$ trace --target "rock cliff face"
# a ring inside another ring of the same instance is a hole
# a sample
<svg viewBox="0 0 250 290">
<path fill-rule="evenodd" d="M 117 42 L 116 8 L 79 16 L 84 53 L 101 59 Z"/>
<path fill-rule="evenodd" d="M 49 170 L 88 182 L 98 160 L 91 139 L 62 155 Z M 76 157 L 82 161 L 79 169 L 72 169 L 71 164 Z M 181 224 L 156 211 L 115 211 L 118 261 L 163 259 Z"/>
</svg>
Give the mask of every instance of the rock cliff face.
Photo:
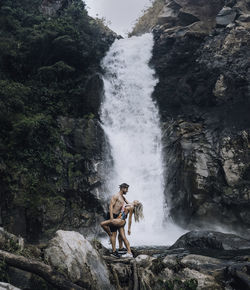
<svg viewBox="0 0 250 290">
<path fill-rule="evenodd" d="M 35 243 L 50 238 L 58 228 L 75 230 L 89 235 L 94 230 L 104 212 L 105 199 L 99 188 L 102 184 L 101 167 L 102 155 L 105 149 L 105 141 L 98 115 L 103 89 L 103 83 L 100 77 L 101 71 L 100 62 L 117 35 L 101 23 L 88 16 L 84 2 L 80 0 L 44 0 L 16 2 L 3 0 L 0 5 L 1 32 L 0 57 L 0 121 L 1 125 L 0 144 L 0 226 Z"/>
<path fill-rule="evenodd" d="M 250 225 L 249 211 L 250 207 L 249 168 L 250 163 L 249 154 L 249 126 L 250 122 L 249 105 L 249 85 L 250 81 L 249 66 L 250 54 L 249 50 L 250 38 L 250 2 L 245 0 L 237 1 L 167 0 L 162 10 L 158 16 L 158 25 L 153 28 L 155 39 L 152 63 L 160 80 L 155 90 L 154 97 L 158 102 L 162 118 L 164 149 L 166 169 L 166 199 L 171 209 L 170 213 L 176 222 L 185 227 L 201 226 L 207 224 L 217 224 L 231 226 L 235 229 L 249 229 Z"/>
<path fill-rule="evenodd" d="M 96 232 L 95 225 L 99 223 L 104 211 L 105 197 L 100 191 L 100 187 L 103 183 L 101 175 L 102 160 L 103 148 L 105 148 L 103 132 L 97 119 L 77 119 L 65 117 L 61 117 L 57 120 L 63 132 L 62 139 L 67 151 L 61 155 L 63 162 L 61 176 L 55 177 L 63 181 L 60 187 L 60 191 L 64 194 L 64 199 L 58 199 L 53 202 L 48 202 L 42 209 L 40 227 L 40 236 L 44 238 L 50 237 L 53 232 L 60 228 L 72 230 L 73 229 L 85 234 L 93 234 L 92 231 Z"/>
</svg>

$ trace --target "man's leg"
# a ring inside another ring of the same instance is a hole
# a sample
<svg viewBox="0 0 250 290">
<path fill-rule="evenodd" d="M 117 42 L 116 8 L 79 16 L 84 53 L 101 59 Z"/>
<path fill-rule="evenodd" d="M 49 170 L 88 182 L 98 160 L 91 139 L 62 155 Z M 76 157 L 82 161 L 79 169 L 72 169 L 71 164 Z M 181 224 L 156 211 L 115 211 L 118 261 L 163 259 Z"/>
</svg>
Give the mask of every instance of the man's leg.
<svg viewBox="0 0 250 290">
<path fill-rule="evenodd" d="M 123 248 L 123 242 L 122 238 L 120 234 L 120 231 L 118 237 L 119 246 L 119 250 L 122 250 Z"/>
<path fill-rule="evenodd" d="M 112 233 L 112 234 L 110 238 L 112 247 L 112 251 L 115 252 L 116 250 L 116 243 L 117 231 L 113 232 Z"/>
</svg>

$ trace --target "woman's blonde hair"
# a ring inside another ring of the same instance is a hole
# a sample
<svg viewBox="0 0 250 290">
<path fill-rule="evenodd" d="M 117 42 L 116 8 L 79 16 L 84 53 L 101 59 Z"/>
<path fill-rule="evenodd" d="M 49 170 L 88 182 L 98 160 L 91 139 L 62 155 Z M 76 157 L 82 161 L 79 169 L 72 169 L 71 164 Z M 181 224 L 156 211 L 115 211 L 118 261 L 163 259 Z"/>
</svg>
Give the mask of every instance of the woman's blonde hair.
<svg viewBox="0 0 250 290">
<path fill-rule="evenodd" d="M 139 222 L 140 220 L 144 218 L 143 211 L 143 207 L 142 203 L 138 201 L 134 201 L 133 204 L 134 202 L 134 218 L 135 222 Z"/>
</svg>

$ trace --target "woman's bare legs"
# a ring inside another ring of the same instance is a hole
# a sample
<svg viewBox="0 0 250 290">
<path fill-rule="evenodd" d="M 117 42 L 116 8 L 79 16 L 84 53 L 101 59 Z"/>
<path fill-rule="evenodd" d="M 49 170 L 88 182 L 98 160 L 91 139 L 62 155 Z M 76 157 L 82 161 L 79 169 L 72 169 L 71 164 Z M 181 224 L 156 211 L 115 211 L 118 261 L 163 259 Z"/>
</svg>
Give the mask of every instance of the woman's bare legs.
<svg viewBox="0 0 250 290">
<path fill-rule="evenodd" d="M 112 234 L 109 228 L 109 226 L 121 227 L 125 225 L 125 221 L 121 219 L 118 218 L 116 219 L 111 220 L 111 219 L 104 221 L 100 223 L 101 226 L 108 235 L 111 236 Z"/>
<path fill-rule="evenodd" d="M 104 231 L 108 234 L 110 238 L 112 237 L 112 233 L 108 224 L 107 221 L 110 221 L 108 220 L 106 221 L 104 221 L 100 223 L 100 224 Z"/>
<path fill-rule="evenodd" d="M 119 230 L 119 234 L 120 234 L 123 241 L 127 249 L 128 254 L 132 254 L 129 242 L 126 237 L 124 227 L 122 227 L 117 230 Z"/>
<path fill-rule="evenodd" d="M 109 220 L 104 221 L 100 224 L 101 226 L 108 235 L 109 235 L 112 247 L 113 252 L 117 251 L 116 250 L 116 243 L 117 231 L 112 233 L 109 226 L 115 226 L 119 228 L 120 227 L 124 226 L 125 222 L 124 220 L 118 219 L 113 219 L 112 222 L 109 218 Z M 119 244 L 120 246 L 120 241 Z"/>
</svg>

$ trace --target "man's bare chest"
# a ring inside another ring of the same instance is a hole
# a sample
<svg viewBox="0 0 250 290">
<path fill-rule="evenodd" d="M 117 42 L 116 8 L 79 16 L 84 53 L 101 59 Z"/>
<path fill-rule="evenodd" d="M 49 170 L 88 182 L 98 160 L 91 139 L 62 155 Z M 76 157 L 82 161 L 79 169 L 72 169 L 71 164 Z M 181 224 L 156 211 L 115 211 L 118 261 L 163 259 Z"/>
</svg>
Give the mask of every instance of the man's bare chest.
<svg viewBox="0 0 250 290">
<path fill-rule="evenodd" d="M 118 198 L 120 199 L 117 199 L 115 206 L 118 207 L 122 207 L 124 203 L 124 199 L 121 197 Z"/>
</svg>

